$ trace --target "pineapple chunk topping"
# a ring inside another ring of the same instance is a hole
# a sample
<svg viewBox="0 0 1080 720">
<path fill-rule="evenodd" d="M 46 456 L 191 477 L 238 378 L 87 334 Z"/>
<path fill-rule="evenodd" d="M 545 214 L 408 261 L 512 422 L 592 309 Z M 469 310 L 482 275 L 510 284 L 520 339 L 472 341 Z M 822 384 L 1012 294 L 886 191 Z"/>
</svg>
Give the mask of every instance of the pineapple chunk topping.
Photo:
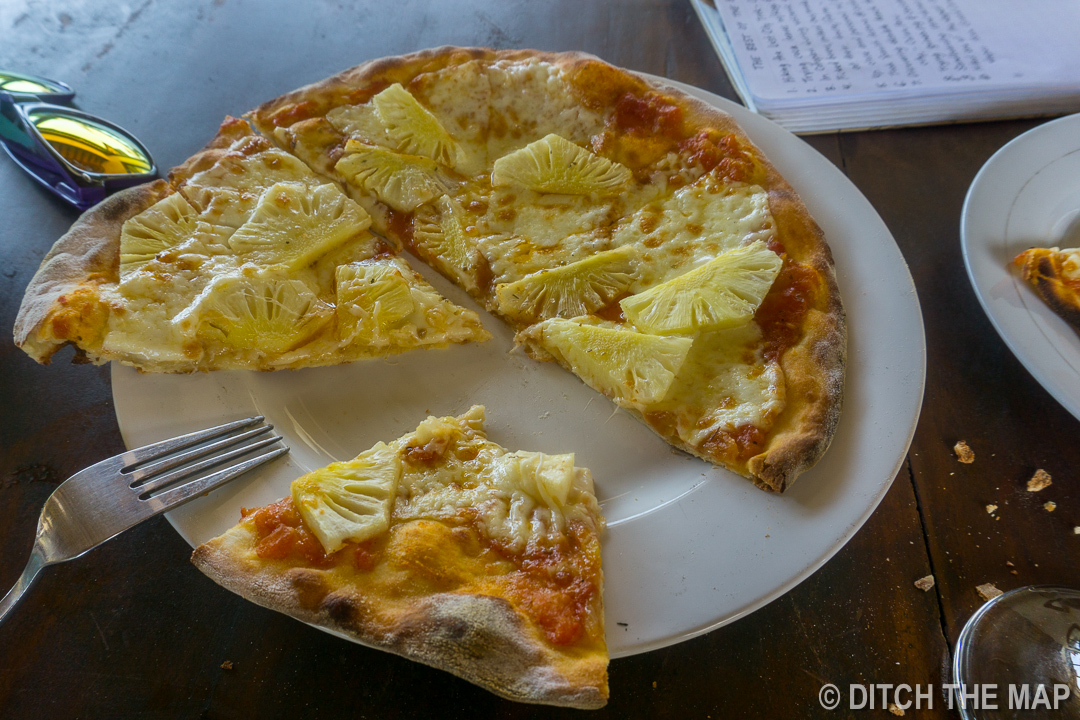
<svg viewBox="0 0 1080 720">
<path fill-rule="evenodd" d="M 696 269 L 640 293 L 619 301 L 627 318 L 638 328 L 646 332 L 665 334 L 686 334 L 744 324 L 752 318 L 772 285 L 782 266 L 782 259 L 761 241 L 728 251 Z"/>
<path fill-rule="evenodd" d="M 574 372 L 589 386 L 616 400 L 618 404 L 641 407 L 663 400 L 684 362 L 692 344 L 691 338 L 649 335 L 615 327 L 583 323 L 579 321 L 553 318 L 534 326 L 537 330 L 529 333 L 539 338 L 539 345 Z"/>
<path fill-rule="evenodd" d="M 367 261 L 338 266 L 336 273 L 336 298 L 339 336 L 344 340 L 357 340 L 371 344 L 389 341 L 389 332 L 412 314 L 415 307 L 409 284 L 397 263 L 402 262 L 395 259 Z"/>
<path fill-rule="evenodd" d="M 392 144 L 386 133 L 386 129 L 374 107 L 370 103 L 361 105 L 344 105 L 334 108 L 326 113 L 326 120 L 337 130 L 348 137 L 357 137 L 374 144 L 386 146 Z"/>
<path fill-rule="evenodd" d="M 368 228 L 372 220 L 363 209 L 334 186 L 329 184 L 321 185 L 312 190 L 300 183 L 282 182 L 274 185 L 264 192 L 250 220 L 238 229 L 229 240 L 232 250 L 246 259 L 262 265 L 283 264 L 295 270 L 304 268 L 329 251 L 343 244 Z"/>
<path fill-rule="evenodd" d="M 628 245 L 606 251 L 564 266 L 533 273 L 518 281 L 497 286 L 496 295 L 500 312 L 515 320 L 527 322 L 550 317 L 570 318 L 588 314 L 609 304 L 619 295 L 627 291 L 634 279 L 634 262 L 640 253 L 632 246 Z"/>
<path fill-rule="evenodd" d="M 632 180 L 632 172 L 623 165 L 599 156 L 555 134 L 549 135 L 499 159 L 494 164 L 491 180 L 493 186 L 519 185 L 538 192 L 579 195 L 610 195 L 620 193 Z"/>
<path fill-rule="evenodd" d="M 372 103 L 390 138 L 401 152 L 430 158 L 444 165 L 454 167 L 460 163 L 464 152 L 432 113 L 425 108 L 406 90 L 400 84 L 396 83 L 372 97 Z"/>
<path fill-rule="evenodd" d="M 378 199 L 396 210 L 410 212 L 445 191 L 437 175 L 437 163 L 427 158 L 415 155 L 404 155 L 350 140 L 345 144 L 347 153 L 334 167 L 351 184 L 375 194 Z"/>
<path fill-rule="evenodd" d="M 502 461 L 508 465 L 513 479 L 518 487 L 553 510 L 557 510 L 565 506 L 575 478 L 575 453 L 548 455 L 538 452 L 519 451 L 503 456 Z"/>
<path fill-rule="evenodd" d="M 352 460 L 333 463 L 326 467 L 311 472 L 293 481 L 291 488 L 293 500 L 306 526 L 316 535 L 327 554 L 340 550 L 347 541 L 361 542 L 381 534 L 388 529 L 391 512 L 402 473 L 401 463 L 396 452 L 381 442 Z"/>
<path fill-rule="evenodd" d="M 449 275 L 469 292 L 476 292 L 479 286 L 477 275 L 481 259 L 480 253 L 473 241 L 466 235 L 461 209 L 449 196 L 443 195 L 436 203 L 437 207 L 425 206 L 416 216 L 413 238 L 416 244 L 424 253 L 424 258 L 441 271 Z"/>
<path fill-rule="evenodd" d="M 143 212 L 127 220 L 122 226 L 120 242 L 120 275 L 125 275 L 150 261 L 159 253 L 189 239 L 195 231 L 198 220 L 198 212 L 180 193 L 174 193 L 159 201 Z"/>
<path fill-rule="evenodd" d="M 272 353 L 286 352 L 300 345 L 312 337 L 332 316 L 333 310 L 328 304 L 318 299 L 315 293 L 303 280 L 272 277 L 258 277 L 230 276 L 212 283 L 199 304 L 199 335 L 238 349 L 249 349 Z"/>
</svg>

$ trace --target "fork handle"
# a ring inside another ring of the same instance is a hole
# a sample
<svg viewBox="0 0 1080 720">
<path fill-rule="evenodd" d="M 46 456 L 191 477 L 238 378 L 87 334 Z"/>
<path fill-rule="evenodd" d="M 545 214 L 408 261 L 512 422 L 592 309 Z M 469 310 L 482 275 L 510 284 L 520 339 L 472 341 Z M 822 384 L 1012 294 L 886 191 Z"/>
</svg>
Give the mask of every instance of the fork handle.
<svg viewBox="0 0 1080 720">
<path fill-rule="evenodd" d="M 48 564 L 37 543 L 35 544 L 23 573 L 13 587 L 0 601 L 0 624 L 4 621 L 19 600 L 32 584 L 42 568 Z"/>
</svg>

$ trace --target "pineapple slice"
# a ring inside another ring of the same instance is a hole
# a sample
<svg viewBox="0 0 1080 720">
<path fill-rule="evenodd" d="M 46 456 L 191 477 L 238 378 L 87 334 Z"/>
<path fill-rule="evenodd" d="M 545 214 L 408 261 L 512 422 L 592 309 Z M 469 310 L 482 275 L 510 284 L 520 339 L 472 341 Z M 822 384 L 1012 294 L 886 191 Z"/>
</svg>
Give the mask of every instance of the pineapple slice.
<svg viewBox="0 0 1080 720">
<path fill-rule="evenodd" d="M 198 220 L 198 212 L 180 193 L 174 193 L 156 203 L 151 207 L 126 221 L 122 227 L 120 241 L 120 275 L 125 276 L 156 257 L 158 253 L 184 242 L 194 234 Z"/>
<path fill-rule="evenodd" d="M 532 322 L 542 318 L 555 317 L 570 318 L 588 314 L 605 306 L 630 287 L 634 279 L 634 262 L 640 253 L 632 246 L 627 245 L 603 252 L 564 266 L 537 272 L 513 283 L 496 286 L 496 296 L 500 312 L 519 322 Z"/>
<path fill-rule="evenodd" d="M 463 160 L 463 151 L 434 115 L 424 107 L 405 89 L 398 82 L 372 97 L 372 102 L 379 117 L 386 129 L 387 136 L 393 141 L 401 152 L 430 158 L 446 166 L 455 167 Z"/>
<path fill-rule="evenodd" d="M 390 516 L 402 472 L 401 463 L 396 452 L 384 443 L 380 442 L 353 460 L 333 463 L 326 467 L 308 473 L 293 481 L 291 488 L 292 498 L 305 524 L 316 536 L 327 554 L 340 550 L 346 541 L 361 542 L 381 534 L 388 529 Z"/>
<path fill-rule="evenodd" d="M 642 331 L 664 334 L 684 334 L 745 324 L 753 317 L 780 270 L 783 260 L 760 240 L 723 253 L 707 263 L 673 279 L 620 301 L 626 317 Z"/>
<path fill-rule="evenodd" d="M 249 221 L 235 231 L 230 240 L 231 248 L 245 259 L 262 265 L 283 264 L 295 270 L 304 268 L 329 251 L 339 246 L 367 229 L 371 221 L 366 212 L 334 186 L 329 184 L 321 185 L 312 190 L 302 183 L 282 182 L 274 185 L 264 192 Z"/>
<path fill-rule="evenodd" d="M 549 455 L 539 452 L 517 451 L 503 456 L 502 460 L 510 465 L 509 475 L 522 490 L 545 504 L 549 508 L 558 509 L 566 505 L 575 477 L 575 453 Z"/>
<path fill-rule="evenodd" d="M 446 191 L 437 175 L 437 163 L 427 158 L 415 155 L 405 155 L 349 140 L 345 149 L 349 153 L 336 163 L 335 169 L 351 184 L 375 194 L 378 199 L 396 210 L 409 212 Z"/>
<path fill-rule="evenodd" d="M 415 306 L 409 283 L 396 263 L 401 261 L 389 259 L 354 263 L 338 266 L 336 273 L 336 299 L 339 337 L 344 340 L 356 340 L 369 344 L 389 341 L 389 332 L 412 314 Z"/>
<path fill-rule="evenodd" d="M 631 171 L 623 165 L 599 156 L 555 134 L 549 135 L 499 159 L 494 164 L 491 180 L 493 186 L 519 185 L 538 192 L 577 195 L 609 195 L 618 194 L 629 184 L 633 177 Z"/>
<path fill-rule="evenodd" d="M 318 299 L 314 291 L 303 280 L 274 277 L 258 277 L 230 276 L 214 282 L 207 290 L 199 302 L 198 312 L 200 319 L 198 334 L 205 339 L 213 340 L 235 349 L 248 349 L 271 353 L 282 353 L 301 345 L 315 335 L 332 316 L 333 310 L 328 304 Z"/>
<path fill-rule="evenodd" d="M 639 407 L 652 404 L 663 400 L 684 362 L 693 342 L 690 338 L 648 335 L 617 327 L 584 323 L 580 321 L 554 318 L 544 321 L 526 331 L 527 335 L 591 387 L 612 398 L 620 405 Z"/>
<path fill-rule="evenodd" d="M 361 105 L 347 105 L 339 106 L 327 112 L 325 118 L 334 128 L 347 137 L 356 137 L 372 143 L 385 146 L 394 144 L 387 135 L 386 129 L 373 105 L 369 103 Z"/>
<path fill-rule="evenodd" d="M 449 196 L 443 195 L 436 203 L 437 208 L 432 206 L 424 206 L 416 216 L 413 236 L 414 242 L 422 252 L 423 259 L 433 265 L 471 293 L 479 292 L 478 271 L 483 259 L 474 242 L 465 234 L 463 212 Z"/>
</svg>

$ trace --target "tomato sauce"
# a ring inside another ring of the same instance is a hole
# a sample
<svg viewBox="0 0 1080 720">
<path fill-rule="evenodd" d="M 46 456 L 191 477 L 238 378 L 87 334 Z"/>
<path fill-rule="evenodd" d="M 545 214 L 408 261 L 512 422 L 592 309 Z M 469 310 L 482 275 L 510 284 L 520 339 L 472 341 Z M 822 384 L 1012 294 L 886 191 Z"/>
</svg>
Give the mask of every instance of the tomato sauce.
<svg viewBox="0 0 1080 720">
<path fill-rule="evenodd" d="M 813 269 L 789 259 L 785 261 L 780 273 L 755 315 L 755 320 L 762 329 L 766 347 L 765 358 L 775 361 L 789 348 L 798 342 L 802 335 L 802 324 L 807 311 L 814 301 L 817 277 Z"/>
<path fill-rule="evenodd" d="M 319 540 L 304 526 L 302 519 L 291 498 L 287 497 L 276 503 L 257 509 L 241 509 L 241 517 L 253 524 L 258 536 L 256 554 L 263 559 L 286 560 L 284 559 L 301 560 L 308 564 L 316 566 L 328 566 L 334 563 L 332 557 L 326 555 Z"/>
<path fill-rule="evenodd" d="M 662 96 L 654 94 L 639 96 L 627 92 L 616 103 L 612 120 L 616 128 L 630 134 L 645 135 L 661 135 L 677 140 L 683 137 L 683 109 L 665 101 Z"/>
<path fill-rule="evenodd" d="M 497 545 L 492 546 L 495 552 L 516 565 L 519 571 L 507 576 L 507 596 L 518 606 L 542 629 L 549 641 L 556 645 L 568 645 L 577 642 L 584 634 L 588 614 L 598 592 L 594 579 L 597 575 L 594 555 L 572 526 L 566 540 L 554 547 L 530 545 L 523 555 L 509 552 Z"/>
<path fill-rule="evenodd" d="M 707 128 L 681 142 L 679 146 L 680 150 L 690 161 L 700 164 L 706 172 L 714 171 L 719 178 L 732 182 L 748 182 L 752 180 L 756 167 L 752 156 L 745 151 L 734 134 L 720 135 L 717 131 Z"/>
</svg>

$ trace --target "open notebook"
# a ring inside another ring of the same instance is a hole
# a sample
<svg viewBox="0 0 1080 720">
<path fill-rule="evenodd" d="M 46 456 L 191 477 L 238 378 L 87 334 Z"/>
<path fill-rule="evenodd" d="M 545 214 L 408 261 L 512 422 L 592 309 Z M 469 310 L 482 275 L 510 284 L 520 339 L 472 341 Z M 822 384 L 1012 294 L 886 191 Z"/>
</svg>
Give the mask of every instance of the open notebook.
<svg viewBox="0 0 1080 720">
<path fill-rule="evenodd" d="M 1080 112 L 1080 0 L 1039 0 L 1025 3 L 1014 0 L 812 0 L 690 0 L 700 17 L 739 95 L 749 108 L 798 133 Z"/>
</svg>

